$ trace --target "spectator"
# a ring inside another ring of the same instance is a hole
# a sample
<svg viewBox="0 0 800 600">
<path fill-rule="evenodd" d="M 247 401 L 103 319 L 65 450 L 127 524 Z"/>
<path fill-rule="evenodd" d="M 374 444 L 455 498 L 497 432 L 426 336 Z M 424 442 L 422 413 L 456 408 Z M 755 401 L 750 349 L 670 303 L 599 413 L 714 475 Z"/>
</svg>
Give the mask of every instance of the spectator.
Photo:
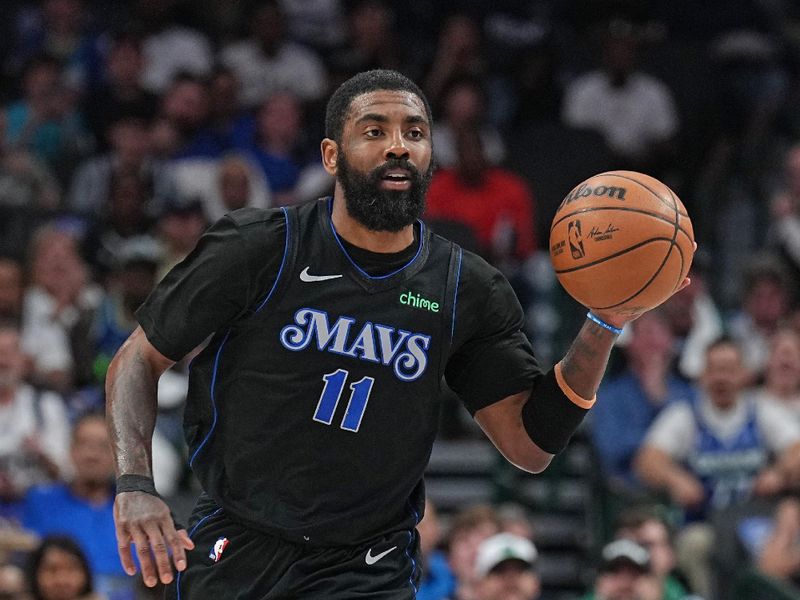
<svg viewBox="0 0 800 600">
<path fill-rule="evenodd" d="M 530 515 L 525 507 L 517 503 L 509 502 L 499 505 L 496 510 L 500 524 L 500 528 L 502 532 L 513 534 L 513 535 L 531 540 L 534 540 L 534 530 Z"/>
<path fill-rule="evenodd" d="M 475 570 L 478 581 L 476 588 L 476 600 L 537 600 L 541 594 L 541 583 L 535 568 L 538 553 L 532 542 L 526 538 L 507 533 L 500 533 L 483 541 L 478 548 Z"/>
<path fill-rule="evenodd" d="M 89 158 L 78 167 L 72 179 L 69 200 L 71 210 L 92 220 L 103 219 L 108 213 L 112 184 L 121 174 L 128 173 L 137 177 L 147 189 L 152 190 L 152 197 L 148 197 L 147 213 L 153 214 L 172 192 L 171 181 L 164 163 L 153 159 L 149 129 L 150 125 L 147 120 L 132 114 L 124 114 L 114 117 L 107 130 L 109 149 L 107 153 Z"/>
<path fill-rule="evenodd" d="M 562 119 L 568 126 L 595 130 L 603 134 L 609 147 L 617 156 L 617 166 L 651 173 L 658 178 L 671 157 L 671 145 L 678 132 L 678 116 L 671 92 L 663 82 L 639 70 L 637 64 L 642 35 L 631 22 L 614 19 L 602 33 L 602 67 L 579 76 L 567 86 L 563 100 Z"/>
<path fill-rule="evenodd" d="M 65 393 L 73 388 L 75 363 L 72 348 L 73 333 L 83 314 L 94 309 L 99 302 L 100 291 L 90 282 L 87 267 L 79 252 L 77 242 L 71 233 L 59 228 L 57 224 L 49 224 L 41 227 L 32 238 L 30 249 L 30 285 L 25 293 L 23 308 L 22 341 L 24 349 L 33 362 L 30 378 L 39 385 Z"/>
<path fill-rule="evenodd" d="M 776 403 L 786 408 L 800 421 L 800 332 L 787 328 L 782 328 L 773 335 L 770 344 L 770 349 L 765 369 L 763 382 L 757 391 L 759 401 Z"/>
<path fill-rule="evenodd" d="M 447 600 L 455 589 L 455 579 L 447 563 L 447 557 L 438 547 L 442 537 L 437 510 L 431 499 L 427 497 L 424 516 L 417 527 L 422 558 L 422 576 L 416 596 L 416 600 Z"/>
<path fill-rule="evenodd" d="M 84 242 L 86 252 L 102 279 L 114 266 L 117 254 L 126 241 L 130 239 L 149 235 L 154 221 L 151 199 L 152 190 L 147 180 L 143 179 L 140 173 L 133 171 L 122 171 L 112 174 L 109 184 L 109 192 L 101 218 L 93 222 Z"/>
<path fill-rule="evenodd" d="M 36 486 L 29 490 L 24 500 L 23 525 L 42 537 L 57 534 L 68 535 L 77 542 L 85 554 L 99 590 L 111 600 L 134 600 L 135 581 L 126 575 L 118 559 L 113 517 L 114 481 L 114 466 L 109 434 L 102 414 L 90 413 L 79 418 L 73 427 L 70 456 L 74 472 L 69 483 L 58 483 L 47 486 Z"/>
<path fill-rule="evenodd" d="M 9 257 L 0 256 L 0 321 L 21 322 L 22 312 L 22 304 L 24 288 L 23 281 L 24 276 L 22 264 L 16 259 Z"/>
<path fill-rule="evenodd" d="M 618 520 L 616 538 L 632 540 L 647 550 L 650 556 L 651 567 L 650 572 L 642 580 L 641 588 L 647 590 L 646 597 L 653 600 L 684 600 L 689 593 L 676 575 L 676 559 L 671 530 L 666 521 L 654 513 L 640 509 L 623 513 Z"/>
<path fill-rule="evenodd" d="M 700 395 L 696 401 L 674 403 L 662 412 L 654 422 L 635 460 L 636 473 L 652 489 L 666 491 L 676 505 L 684 509 L 688 523 L 680 533 L 677 542 L 679 563 L 693 590 L 706 597 L 710 596 L 712 587 L 709 563 L 714 536 L 709 520 L 718 512 L 748 500 L 752 496 L 772 496 L 797 483 L 800 470 L 800 426 L 780 407 L 756 402 L 752 395 L 743 393 L 746 383 L 741 352 L 734 341 L 723 338 L 708 347 L 705 368 L 700 380 Z M 777 458 L 770 462 L 770 454 Z"/>
<path fill-rule="evenodd" d="M 446 18 L 440 32 L 433 61 L 424 79 L 424 88 L 433 106 L 442 106 L 446 104 L 445 93 L 450 82 L 459 79 L 480 79 L 487 73 L 487 63 L 483 51 L 483 43 L 480 26 L 471 16 L 463 13 L 456 13 Z M 441 142 L 438 136 L 437 144 Z"/>
<path fill-rule="evenodd" d="M 103 596 L 94 593 L 93 576 L 86 557 L 80 548 L 71 538 L 64 536 L 52 536 L 44 539 L 39 546 L 30 556 L 28 562 L 28 584 L 33 596 L 33 600 L 105 600 Z"/>
<path fill-rule="evenodd" d="M 162 258 L 158 266 L 156 277 L 157 282 L 174 266 L 186 257 L 196 245 L 201 235 L 208 225 L 203 206 L 200 201 L 195 200 L 184 203 L 169 203 L 156 222 L 157 238 L 163 252 Z"/>
<path fill-rule="evenodd" d="M 0 327 L 0 516 L 18 519 L 24 494 L 34 484 L 56 480 L 65 475 L 69 469 L 66 458 L 69 434 L 69 425 L 63 400 L 52 392 L 41 392 L 23 382 L 25 358 L 21 348 L 20 335 L 16 325 L 1 322 Z"/>
<path fill-rule="evenodd" d="M 7 600 L 31 600 L 27 592 L 27 588 L 24 571 L 16 565 L 0 563 L 0 598 Z"/>
<path fill-rule="evenodd" d="M 607 544 L 602 550 L 598 573 L 591 592 L 581 598 L 584 600 L 648 600 L 640 593 L 645 576 L 650 572 L 650 558 L 647 550 L 634 542 L 626 539 L 620 539 Z"/>
<path fill-rule="evenodd" d="M 280 0 L 291 39 L 304 45 L 313 47 L 319 52 L 327 52 L 343 43 L 345 30 L 344 13 L 341 0 L 314 0 L 310 2 L 297 2 L 293 0 Z"/>
<path fill-rule="evenodd" d="M 439 167 L 450 168 L 456 167 L 458 162 L 458 135 L 465 130 L 478 130 L 481 143 L 488 163 L 493 166 L 501 164 L 506 156 L 505 144 L 499 131 L 488 123 L 486 117 L 486 99 L 484 91 L 478 79 L 462 77 L 449 82 L 442 96 L 442 118 L 434 124 L 434 134 L 436 141 L 436 162 Z"/>
<path fill-rule="evenodd" d="M 222 63 L 234 71 L 241 85 L 241 105 L 246 108 L 256 107 L 277 91 L 288 90 L 304 101 L 319 100 L 326 91 L 326 73 L 323 63 L 312 51 L 287 39 L 285 16 L 278 0 L 262 0 L 256 4 L 253 12 L 247 22 L 251 28 L 250 37 L 223 48 L 220 55 Z"/>
<path fill-rule="evenodd" d="M 159 95 L 164 93 L 177 76 L 183 73 L 193 77 L 200 78 L 207 76 L 211 71 L 213 63 L 213 52 L 206 34 L 181 23 L 180 14 L 180 0 L 134 0 L 132 21 L 139 24 L 144 32 L 142 47 L 145 63 L 142 84 L 150 92 Z"/>
<path fill-rule="evenodd" d="M 696 252 L 689 275 L 692 281 L 691 285 L 669 298 L 661 308 L 668 322 L 674 338 L 677 357 L 677 371 L 683 377 L 690 380 L 696 379 L 702 371 L 706 347 L 723 334 L 723 322 L 718 308 L 707 287 L 708 271 L 707 254 Z"/>
<path fill-rule="evenodd" d="M 208 126 L 212 136 L 216 138 L 221 148 L 226 151 L 244 146 L 251 143 L 256 133 L 256 120 L 250 112 L 242 110 L 240 99 L 241 84 L 233 70 L 221 65 L 215 68 L 209 80 L 208 86 L 209 104 L 209 122 Z"/>
<path fill-rule="evenodd" d="M 757 581 L 764 595 L 754 599 L 752 593 L 747 596 L 756 600 L 786 600 L 800 596 L 800 545 L 800 500 L 791 497 L 785 499 L 777 506 L 769 534 L 761 547 L 756 558 L 756 567 L 761 576 Z M 782 594 L 774 588 L 783 589 Z"/>
<path fill-rule="evenodd" d="M 767 246 L 778 252 L 792 270 L 795 277 L 800 276 L 800 144 L 795 144 L 786 151 L 784 158 L 782 183 L 779 189 L 770 200 L 770 221 L 767 232 Z"/>
<path fill-rule="evenodd" d="M 692 388 L 672 372 L 674 355 L 673 346 L 673 336 L 662 310 L 656 309 L 645 314 L 630 324 L 630 337 L 624 348 L 626 366 L 622 372 L 605 380 L 598 390 L 599 401 L 593 412 L 589 423 L 593 442 L 598 454 L 606 483 L 610 491 L 628 493 L 635 491 L 641 493 L 641 485 L 633 470 L 632 461 L 642 442 L 649 427 L 664 407 L 677 400 L 690 400 L 694 395 Z"/>
<path fill-rule="evenodd" d="M 439 170 L 434 176 L 428 192 L 426 218 L 455 221 L 467 225 L 474 233 L 481 246 L 481 253 L 497 266 L 526 260 L 537 246 L 534 237 L 534 207 L 532 193 L 524 181 L 505 169 L 491 166 L 486 158 L 479 135 L 474 130 L 460 130 L 457 137 L 458 163 L 455 168 Z"/>
<path fill-rule="evenodd" d="M 358 0 L 352 4 L 347 16 L 348 28 L 348 38 L 344 47 L 333 53 L 329 61 L 332 72 L 330 84 L 333 89 L 345 80 L 359 72 L 378 68 L 391 69 L 407 72 L 405 53 L 401 54 L 402 43 L 398 43 L 395 33 L 395 15 L 391 5 L 381 0 Z"/>
<path fill-rule="evenodd" d="M 182 161 L 174 166 L 173 172 L 178 198 L 168 205 L 175 206 L 188 203 L 198 199 L 208 222 L 213 223 L 230 211 L 248 206 L 262 208 L 274 205 L 273 196 L 263 172 L 250 156 L 240 153 L 228 153 L 218 160 L 192 160 Z"/>
<path fill-rule="evenodd" d="M 479 505 L 467 508 L 458 513 L 451 524 L 450 532 L 448 538 L 448 556 L 450 568 L 456 579 L 456 588 L 451 600 L 476 600 L 478 577 L 476 570 L 476 563 L 478 548 L 482 542 L 499 532 L 499 522 L 496 514 L 492 508 L 488 506 Z"/>
<path fill-rule="evenodd" d="M 303 113 L 297 98 L 288 92 L 278 92 L 269 97 L 259 111 L 256 139 L 250 150 L 255 161 L 261 168 L 272 193 L 275 197 L 274 204 L 279 205 L 291 204 L 295 202 L 295 189 L 299 182 L 302 170 L 319 170 L 318 148 L 310 153 L 307 142 L 304 138 Z"/>
<path fill-rule="evenodd" d="M 13 233 L 9 230 L 19 224 L 15 221 L 13 213 L 9 214 L 13 209 L 24 211 L 41 219 L 41 214 L 51 212 L 60 208 L 61 196 L 60 186 L 53 173 L 46 163 L 32 154 L 28 148 L 9 146 L 4 140 L 0 145 L 0 208 L 8 217 L 3 216 L 3 220 L 7 220 L 9 228 L 8 235 Z M 0 121 L 0 132 L 7 130 L 6 123 Z M 4 133 L 0 133 L 0 138 L 5 138 Z M 6 234 L 6 226 L 1 231 Z"/>
<path fill-rule="evenodd" d="M 76 91 L 83 90 L 90 86 L 96 76 L 97 64 L 99 62 L 97 38 L 90 32 L 90 15 L 85 2 L 81 0 L 46 0 L 37 8 L 25 7 L 15 18 L 17 27 L 15 47 L 9 60 L 12 70 L 16 71 L 34 57 L 44 53 L 50 54 L 65 66 L 65 76 L 69 87 Z"/>
<path fill-rule="evenodd" d="M 789 316 L 794 292 L 791 278 L 786 269 L 775 256 L 767 254 L 759 254 L 752 257 L 744 267 L 744 285 L 741 308 L 729 320 L 729 330 L 732 337 L 741 345 L 745 367 L 755 376 L 760 375 L 766 363 L 770 338 Z"/>
<path fill-rule="evenodd" d="M 98 147 L 104 151 L 108 150 L 110 142 L 113 146 L 113 132 L 109 141 L 106 137 L 112 125 L 127 116 L 136 116 L 144 122 L 149 122 L 155 115 L 158 105 L 158 97 L 143 87 L 144 61 L 141 38 L 131 33 L 125 32 L 113 37 L 106 55 L 102 80 L 96 88 L 90 91 L 83 104 L 85 115 Z"/>
<path fill-rule="evenodd" d="M 174 78 L 163 95 L 160 114 L 172 127 L 177 138 L 172 142 L 175 147 L 170 158 L 177 160 L 199 158 L 214 159 L 219 157 L 225 149 L 224 144 L 209 127 L 210 106 L 207 81 L 183 72 Z"/>
<path fill-rule="evenodd" d="M 156 241 L 148 236 L 136 236 L 123 241 L 115 250 L 113 267 L 107 283 L 107 292 L 96 312 L 92 330 L 92 336 L 94 344 L 94 372 L 101 384 L 105 379 L 105 372 L 112 358 L 136 326 L 134 312 L 146 298 L 155 285 L 158 267 L 162 258 L 162 250 Z"/>
<path fill-rule="evenodd" d="M 89 150 L 89 140 L 75 106 L 74 94 L 68 91 L 63 83 L 63 72 L 57 60 L 49 56 L 38 56 L 29 62 L 23 76 L 23 97 L 5 107 L 3 116 L 6 124 L 5 145 L 11 149 L 28 151 L 55 171 L 62 181 L 84 153 Z"/>
</svg>

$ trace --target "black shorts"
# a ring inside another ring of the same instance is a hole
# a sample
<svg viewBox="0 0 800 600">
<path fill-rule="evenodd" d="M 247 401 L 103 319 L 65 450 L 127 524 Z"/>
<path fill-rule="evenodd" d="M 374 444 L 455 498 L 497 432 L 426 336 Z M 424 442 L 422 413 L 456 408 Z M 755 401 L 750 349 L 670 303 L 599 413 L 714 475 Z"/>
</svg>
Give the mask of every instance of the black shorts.
<svg viewBox="0 0 800 600">
<path fill-rule="evenodd" d="M 195 509 L 189 534 L 195 545 L 194 550 L 187 552 L 188 569 L 179 573 L 164 595 L 167 600 L 207 600 L 211 599 L 242 600 L 411 600 L 415 598 L 420 576 L 419 541 L 416 531 L 397 531 L 362 546 L 331 548 L 316 548 L 292 542 L 247 528 L 227 517 L 222 509 L 202 500 Z"/>
</svg>

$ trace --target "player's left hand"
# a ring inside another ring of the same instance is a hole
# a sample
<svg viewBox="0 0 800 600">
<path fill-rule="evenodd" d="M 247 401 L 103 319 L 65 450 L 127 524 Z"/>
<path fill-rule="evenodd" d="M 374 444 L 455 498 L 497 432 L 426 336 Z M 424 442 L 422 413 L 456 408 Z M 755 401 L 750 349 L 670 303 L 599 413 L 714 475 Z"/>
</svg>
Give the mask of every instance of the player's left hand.
<svg viewBox="0 0 800 600">
<path fill-rule="evenodd" d="M 621 329 L 627 323 L 636 319 L 649 310 L 649 308 L 636 311 L 617 312 L 612 310 L 607 311 L 591 310 L 595 315 L 602 320 L 607 323 Z M 691 279 L 686 277 L 672 294 L 673 296 L 681 291 L 691 284 Z M 696 242 L 694 242 L 694 252 L 696 252 L 698 247 Z"/>
<path fill-rule="evenodd" d="M 120 560 L 125 571 L 130 575 L 134 575 L 137 570 L 131 552 L 131 545 L 135 544 L 143 580 L 146 586 L 153 587 L 160 581 L 164 584 L 170 584 L 173 579 L 172 562 L 178 571 L 184 571 L 187 565 L 185 550 L 192 550 L 195 546 L 185 529 L 176 530 L 174 522 L 169 508 L 161 498 L 144 492 L 132 491 L 117 494 L 114 505 L 114 516 Z"/>
</svg>

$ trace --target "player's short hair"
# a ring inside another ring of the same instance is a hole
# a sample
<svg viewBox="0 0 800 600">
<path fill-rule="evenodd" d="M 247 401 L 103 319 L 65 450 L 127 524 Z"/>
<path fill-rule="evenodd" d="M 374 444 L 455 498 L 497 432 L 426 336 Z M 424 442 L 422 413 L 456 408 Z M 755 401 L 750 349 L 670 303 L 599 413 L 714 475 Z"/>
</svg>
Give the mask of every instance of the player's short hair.
<svg viewBox="0 0 800 600">
<path fill-rule="evenodd" d="M 325 122 L 325 136 L 340 144 L 345 122 L 348 116 L 353 99 L 363 94 L 379 90 L 405 91 L 413 94 L 420 98 L 424 106 L 428 122 L 432 125 L 432 113 L 428 100 L 417 84 L 407 77 L 396 71 L 384 69 L 377 69 L 359 73 L 342 83 L 331 96 L 327 104 Z"/>
</svg>

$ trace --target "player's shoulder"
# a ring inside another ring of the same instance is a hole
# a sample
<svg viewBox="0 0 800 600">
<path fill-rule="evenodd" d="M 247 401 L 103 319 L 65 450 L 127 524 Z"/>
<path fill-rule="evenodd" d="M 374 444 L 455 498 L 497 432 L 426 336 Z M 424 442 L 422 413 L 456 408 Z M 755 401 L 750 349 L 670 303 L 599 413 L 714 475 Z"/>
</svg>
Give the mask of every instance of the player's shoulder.
<svg viewBox="0 0 800 600">
<path fill-rule="evenodd" d="M 245 207 L 230 212 L 226 216 L 235 226 L 242 228 L 254 225 L 285 222 L 285 209 L 281 208 L 265 208 Z"/>
<path fill-rule="evenodd" d="M 248 244 L 262 245 L 276 243 L 283 240 L 285 236 L 287 219 L 287 209 L 279 207 L 275 208 L 260 208 L 247 207 L 227 213 L 217 224 L 215 228 L 230 231 L 230 233 L 239 237 Z"/>
<path fill-rule="evenodd" d="M 488 262 L 481 256 L 469 250 L 462 249 L 462 255 L 461 276 L 464 281 L 473 281 L 478 284 L 483 285 L 489 285 L 494 281 L 499 278 L 504 280 L 505 278 L 499 270 Z"/>
<path fill-rule="evenodd" d="M 432 246 L 454 244 L 457 250 L 456 255 L 459 262 L 458 269 L 459 289 L 479 295 L 488 294 L 498 281 L 505 282 L 505 278 L 500 271 L 475 252 L 465 249 L 454 242 L 435 233 L 431 233 Z"/>
</svg>

